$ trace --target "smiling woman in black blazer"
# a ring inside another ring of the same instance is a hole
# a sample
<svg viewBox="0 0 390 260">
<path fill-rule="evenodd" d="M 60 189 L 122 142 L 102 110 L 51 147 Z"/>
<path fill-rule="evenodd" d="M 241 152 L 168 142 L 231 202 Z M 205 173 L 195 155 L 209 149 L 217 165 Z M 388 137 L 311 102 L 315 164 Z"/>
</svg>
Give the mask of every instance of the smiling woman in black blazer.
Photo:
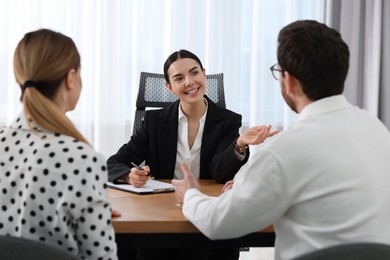
<svg viewBox="0 0 390 260">
<path fill-rule="evenodd" d="M 226 109 L 219 107 L 205 95 L 206 85 L 206 74 L 201 62 L 197 56 L 187 50 L 181 50 L 170 54 L 164 65 L 164 75 L 166 82 L 166 86 L 179 100 L 164 109 L 146 111 L 143 124 L 131 138 L 129 142 L 123 145 L 116 154 L 111 156 L 108 160 L 109 180 L 115 182 L 126 182 L 141 188 L 147 181 L 149 173 L 158 179 L 182 178 L 180 163 L 185 162 L 190 165 L 192 171 L 199 179 L 213 179 L 219 183 L 224 183 L 229 180 L 233 179 L 238 170 L 245 164 L 249 156 L 248 144 L 260 144 L 267 136 L 274 135 L 270 131 L 270 126 L 259 126 L 248 129 L 239 137 L 239 129 L 241 125 L 241 115 Z M 142 171 L 133 166 L 132 162 L 139 164 L 145 161 L 145 166 Z"/>
<path fill-rule="evenodd" d="M 271 135 L 269 126 L 260 126 L 247 129 L 240 137 L 239 130 L 241 126 L 241 115 L 226 109 L 219 107 L 205 95 L 206 87 L 206 74 L 201 62 L 197 56 L 187 50 L 180 50 L 170 55 L 164 65 L 164 75 L 166 82 L 166 86 L 179 100 L 164 109 L 146 111 L 143 124 L 131 138 L 129 142 L 121 147 L 117 153 L 108 159 L 109 180 L 115 182 L 119 181 L 129 183 L 137 187 L 143 186 L 148 180 L 148 173 L 159 179 L 182 179 L 180 163 L 185 162 L 189 165 L 195 177 L 202 179 L 213 179 L 217 182 L 223 183 L 234 178 L 234 176 L 247 161 L 249 156 L 248 144 L 259 144 L 267 137 Z M 140 259 L 238 259 L 239 253 L 238 248 L 222 249 L 207 249 L 203 248 L 191 250 L 140 250 Z M 145 161 L 143 170 L 133 166 L 132 162 L 139 164 Z"/>
<path fill-rule="evenodd" d="M 178 101 L 164 109 L 147 111 L 145 114 L 143 125 L 131 138 L 129 142 L 121 147 L 117 153 L 109 158 L 108 163 L 110 180 L 113 181 L 123 176 L 127 177 L 133 167 L 130 162 L 140 163 L 144 161 L 149 168 L 152 175 L 159 179 L 173 179 L 176 163 L 178 136 L 178 113 L 180 101 Z M 204 125 L 203 135 L 201 140 L 200 157 L 200 179 L 213 179 L 220 183 L 223 183 L 233 178 L 235 174 L 247 160 L 250 152 L 248 150 L 242 160 L 237 158 L 234 149 L 233 144 L 239 135 L 238 131 L 241 126 L 241 115 L 219 107 L 205 95 L 208 105 L 207 115 Z"/>
<path fill-rule="evenodd" d="M 183 160 L 196 167 L 199 179 L 213 179 L 217 182 L 223 183 L 233 178 L 236 173 L 249 158 L 249 150 L 243 149 L 235 151 L 234 146 L 235 141 L 239 136 L 239 129 L 241 125 L 241 115 L 226 109 L 219 107 L 205 95 L 206 87 L 206 74 L 201 62 L 197 56 L 187 50 L 181 50 L 170 55 L 164 65 L 164 73 L 167 88 L 174 94 L 178 96 L 179 100 L 164 109 L 146 111 L 143 124 L 137 132 L 132 136 L 130 141 L 121 147 L 117 153 L 108 159 L 109 177 L 110 181 L 124 181 L 139 187 L 146 183 L 148 173 L 159 179 L 165 179 L 180 178 L 180 164 Z M 143 171 L 135 168 L 130 162 L 139 164 L 145 161 L 145 166 Z M 180 139 L 185 141 L 180 143 Z M 246 148 L 245 144 L 241 146 Z"/>
</svg>

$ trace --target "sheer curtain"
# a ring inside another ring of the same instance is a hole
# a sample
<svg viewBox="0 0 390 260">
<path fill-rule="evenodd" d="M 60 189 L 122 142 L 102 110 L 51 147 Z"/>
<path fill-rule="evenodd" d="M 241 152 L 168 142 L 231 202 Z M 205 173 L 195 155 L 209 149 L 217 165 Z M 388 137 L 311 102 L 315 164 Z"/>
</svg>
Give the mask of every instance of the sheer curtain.
<svg viewBox="0 0 390 260">
<path fill-rule="evenodd" d="M 161 73 L 163 64 L 167 56 L 174 51 L 184 48 L 196 53 L 203 62 L 207 73 L 224 73 L 225 93 L 228 108 L 243 115 L 244 127 L 260 124 L 272 124 L 276 127 L 283 129 L 289 128 L 294 124 L 295 116 L 284 104 L 278 83 L 272 77 L 268 68 L 276 62 L 277 34 L 282 27 L 296 19 L 313 19 L 324 22 L 324 1 L 301 0 L 143 0 L 33 0 L 0 0 L 0 33 L 3 37 L 0 47 L 1 68 L 0 125 L 9 124 L 21 109 L 19 101 L 20 91 L 14 80 L 12 64 L 13 53 L 17 43 L 26 32 L 44 27 L 58 31 L 72 37 L 79 49 L 82 59 L 83 90 L 77 108 L 68 115 L 84 135 L 89 139 L 96 149 L 107 156 L 111 155 L 130 138 L 140 75 L 141 71 Z"/>
</svg>

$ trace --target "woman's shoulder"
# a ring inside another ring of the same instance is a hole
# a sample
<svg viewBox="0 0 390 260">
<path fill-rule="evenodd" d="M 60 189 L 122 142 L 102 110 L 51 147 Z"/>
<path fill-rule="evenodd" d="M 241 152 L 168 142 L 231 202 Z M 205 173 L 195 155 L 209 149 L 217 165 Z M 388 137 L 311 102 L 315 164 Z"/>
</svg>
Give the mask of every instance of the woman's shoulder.
<svg viewBox="0 0 390 260">
<path fill-rule="evenodd" d="M 214 112 L 230 117 L 237 118 L 241 118 L 241 116 L 240 114 L 233 111 L 224 107 L 219 106 L 212 100 L 209 97 L 205 96 L 206 99 L 208 104 L 209 110 L 210 111 L 213 113 Z"/>
<path fill-rule="evenodd" d="M 215 114 L 220 116 L 226 118 L 234 120 L 241 120 L 242 117 L 241 114 L 235 112 L 229 109 L 222 107 L 218 106 L 214 103 L 209 103 L 209 108 L 208 113 Z"/>
<path fill-rule="evenodd" d="M 171 104 L 168 105 L 168 106 L 150 110 L 145 111 L 145 118 L 149 118 L 154 119 L 159 118 L 157 117 L 169 118 L 174 115 L 178 115 L 178 111 L 179 101 L 176 101 Z"/>
<path fill-rule="evenodd" d="M 38 167 L 44 167 L 53 172 L 61 173 L 60 175 L 65 185 L 73 185 L 85 187 L 85 192 L 94 192 L 92 188 L 93 186 L 101 192 L 104 190 L 103 184 L 107 178 L 107 165 L 105 156 L 104 156 L 95 150 L 89 145 L 66 135 L 58 135 L 56 134 L 54 138 L 47 137 L 47 143 L 42 143 L 37 155 L 42 159 L 42 163 Z"/>
<path fill-rule="evenodd" d="M 235 112 L 226 108 L 219 107 L 220 111 L 220 113 L 224 114 L 230 117 L 236 118 L 240 118 L 242 117 L 241 114 Z"/>
<path fill-rule="evenodd" d="M 88 144 L 66 135 L 60 134 L 47 133 L 39 137 L 40 141 L 38 145 L 42 147 L 39 150 L 43 153 L 47 152 L 48 157 L 53 157 L 59 158 L 66 159 L 68 163 L 78 164 L 104 162 L 105 164 L 105 160 L 104 156 L 95 150 Z"/>
</svg>

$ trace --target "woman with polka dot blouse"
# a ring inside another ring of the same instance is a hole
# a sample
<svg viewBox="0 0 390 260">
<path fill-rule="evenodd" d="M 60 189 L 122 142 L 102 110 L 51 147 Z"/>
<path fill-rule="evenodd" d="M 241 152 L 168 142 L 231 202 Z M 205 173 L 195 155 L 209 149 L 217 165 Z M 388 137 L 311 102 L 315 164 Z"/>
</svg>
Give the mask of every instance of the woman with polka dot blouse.
<svg viewBox="0 0 390 260">
<path fill-rule="evenodd" d="M 64 113 L 74 109 L 78 100 L 82 86 L 80 74 L 80 56 L 72 39 L 62 34 L 45 29 L 32 32 L 27 33 L 17 46 L 14 57 L 14 71 L 17 83 L 21 86 L 21 100 L 23 104 L 23 111 L 9 127 L 0 129 L 0 234 L 26 238 L 41 241 L 74 253 L 84 259 L 117 259 L 115 237 L 111 222 L 111 207 L 106 195 L 107 168 L 105 158 L 93 149 Z"/>
</svg>

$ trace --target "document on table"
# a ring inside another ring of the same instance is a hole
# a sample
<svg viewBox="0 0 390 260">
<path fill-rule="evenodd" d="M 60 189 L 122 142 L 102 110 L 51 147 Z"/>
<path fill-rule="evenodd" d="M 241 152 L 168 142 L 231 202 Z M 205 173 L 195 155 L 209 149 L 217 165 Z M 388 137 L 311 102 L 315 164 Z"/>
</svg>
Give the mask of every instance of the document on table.
<svg viewBox="0 0 390 260">
<path fill-rule="evenodd" d="M 171 192 L 175 191 L 175 187 L 172 184 L 156 180 L 149 179 L 145 185 L 143 187 L 137 188 L 130 184 L 124 184 L 126 183 L 120 184 L 115 184 L 111 182 L 108 182 L 107 185 L 112 188 L 130 192 L 140 194 L 149 194 L 156 193 Z"/>
</svg>

